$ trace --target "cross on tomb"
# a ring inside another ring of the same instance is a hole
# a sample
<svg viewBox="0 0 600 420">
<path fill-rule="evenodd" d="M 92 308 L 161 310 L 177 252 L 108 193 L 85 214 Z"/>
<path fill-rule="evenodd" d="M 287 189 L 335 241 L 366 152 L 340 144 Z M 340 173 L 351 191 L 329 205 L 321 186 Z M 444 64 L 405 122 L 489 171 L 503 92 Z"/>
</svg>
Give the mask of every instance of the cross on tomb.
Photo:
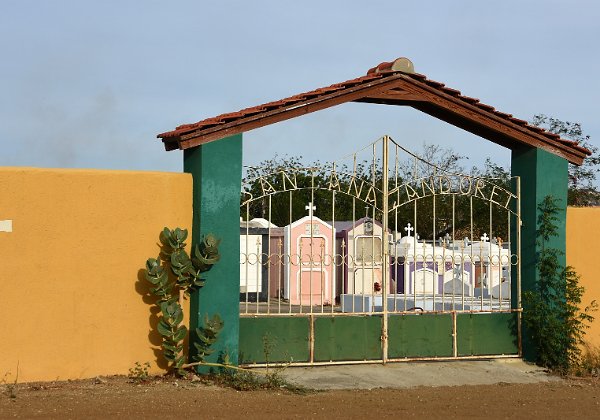
<svg viewBox="0 0 600 420">
<path fill-rule="evenodd" d="M 484 233 L 482 237 L 480 238 L 483 243 L 484 241 L 484 243 L 489 241 L 489 237 L 488 237 L 487 233 Z"/>
<path fill-rule="evenodd" d="M 315 207 L 312 202 L 309 202 L 308 205 L 305 206 L 305 209 L 308 210 L 309 214 L 309 217 L 313 218 L 313 211 L 317 210 L 316 209 L 316 205 Z"/>
<path fill-rule="evenodd" d="M 414 231 L 414 228 L 410 226 L 412 225 L 409 222 L 406 227 L 405 226 L 404 230 L 407 231 L 407 236 L 411 236 L 411 231 Z"/>
<path fill-rule="evenodd" d="M 445 237 L 444 235 L 445 242 L 446 244 L 450 244 L 451 240 L 451 237 L 449 233 L 446 233 Z"/>
</svg>

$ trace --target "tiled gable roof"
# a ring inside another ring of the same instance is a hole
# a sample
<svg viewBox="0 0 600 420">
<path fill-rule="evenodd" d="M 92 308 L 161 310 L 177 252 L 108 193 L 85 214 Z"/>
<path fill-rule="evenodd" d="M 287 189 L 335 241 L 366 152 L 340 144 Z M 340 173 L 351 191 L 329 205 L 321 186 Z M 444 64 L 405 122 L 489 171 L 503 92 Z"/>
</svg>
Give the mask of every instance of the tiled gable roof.
<svg viewBox="0 0 600 420">
<path fill-rule="evenodd" d="M 298 116 L 349 101 L 382 103 L 401 105 L 409 105 L 435 116 L 437 111 L 431 111 L 432 107 L 436 109 L 451 106 L 444 110 L 446 116 L 455 112 L 461 116 L 452 118 L 462 118 L 466 124 L 481 126 L 486 125 L 510 139 L 515 139 L 515 134 L 520 135 L 518 141 L 547 149 L 566 158 L 571 162 L 580 164 L 591 152 L 577 143 L 535 126 L 510 114 L 499 111 L 475 98 L 464 95 L 458 90 L 448 87 L 443 83 L 429 79 L 423 74 L 393 69 L 399 59 L 392 62 L 384 62 L 369 70 L 367 75 L 279 100 L 212 117 L 190 124 L 183 124 L 170 131 L 158 135 L 163 141 L 167 150 L 187 148 L 230 135 Z M 390 92 L 407 94 L 405 90 L 417 92 L 409 102 L 401 96 L 389 96 Z M 476 112 L 479 120 L 469 121 L 475 116 Z M 428 110 L 423 110 L 425 102 L 429 106 Z M 496 141 L 506 146 L 507 141 Z M 477 128 L 469 130 L 478 134 Z"/>
</svg>

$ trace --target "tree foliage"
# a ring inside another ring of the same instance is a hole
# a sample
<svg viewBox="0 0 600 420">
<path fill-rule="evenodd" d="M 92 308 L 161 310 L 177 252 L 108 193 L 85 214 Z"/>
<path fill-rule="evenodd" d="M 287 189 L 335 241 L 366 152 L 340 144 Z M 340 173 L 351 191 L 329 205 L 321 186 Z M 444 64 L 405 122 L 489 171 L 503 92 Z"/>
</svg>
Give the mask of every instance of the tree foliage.
<svg viewBox="0 0 600 420">
<path fill-rule="evenodd" d="M 347 166 L 333 167 L 339 175 L 340 191 L 333 193 L 330 189 L 332 164 L 317 162 L 304 164 L 301 157 L 275 157 L 262 162 L 256 167 L 249 169 L 244 180 L 248 192 L 254 197 L 262 197 L 251 201 L 240 210 L 243 219 L 264 218 L 279 226 L 285 226 L 307 214 L 305 207 L 308 202 L 318 205 L 316 214 L 323 220 L 357 220 L 367 215 L 381 221 L 383 216 L 373 209 L 372 203 L 353 198 L 352 181 L 360 180 L 380 188 L 383 176 L 380 162 L 359 162 L 355 168 Z M 435 219 L 434 214 L 434 198 L 427 197 L 400 207 L 389 214 L 388 225 L 393 229 L 401 231 L 403 226 L 410 222 L 417 230 L 421 238 L 431 240 L 447 234 L 454 234 L 454 238 L 477 237 L 485 232 L 494 237 L 499 236 L 507 240 L 510 214 L 499 206 L 490 205 L 489 202 L 458 195 L 454 197 L 438 195 L 435 200 Z M 467 158 L 452 150 L 433 145 L 424 145 L 419 159 L 409 158 L 399 162 L 397 174 L 388 174 L 390 189 L 407 180 L 422 178 L 440 173 L 462 173 L 488 180 L 505 189 L 515 191 L 510 171 L 488 158 L 482 167 L 473 167 L 468 173 L 462 165 Z M 575 141 L 592 152 L 581 166 L 569 165 L 568 205 L 587 206 L 600 204 L 600 193 L 595 185 L 600 165 L 599 149 L 591 143 L 590 136 L 583 133 L 581 124 L 561 120 L 541 114 L 533 116 L 532 123 L 560 136 Z M 300 189 L 276 194 L 265 194 L 265 181 L 277 191 L 283 191 L 286 180 L 281 174 L 287 170 L 295 171 Z"/>
<path fill-rule="evenodd" d="M 282 157 L 276 156 L 262 162 L 256 167 L 249 168 L 243 182 L 246 186 L 246 191 L 254 197 L 262 197 L 253 200 L 246 205 L 241 207 L 241 215 L 244 219 L 261 218 L 267 219 L 279 226 L 285 226 L 307 214 L 305 207 L 309 202 L 316 203 L 318 207 L 318 216 L 324 220 L 356 220 L 366 215 L 368 205 L 361 200 L 353 200 L 349 195 L 341 193 L 335 193 L 328 188 L 331 181 L 330 172 L 333 164 L 325 164 L 317 161 L 309 164 L 303 164 L 300 157 Z M 356 171 L 346 166 L 336 167 L 336 173 L 339 174 L 340 189 L 346 191 L 350 188 L 350 174 L 355 173 L 355 182 L 371 183 L 373 176 L 373 165 L 366 162 L 359 162 L 356 167 Z M 265 188 L 272 188 L 278 191 L 286 191 L 286 182 L 290 181 L 282 175 L 283 171 L 295 174 L 295 181 L 300 188 L 292 191 L 268 195 L 264 195 Z M 381 170 L 376 168 L 375 179 L 381 179 Z"/>
<path fill-rule="evenodd" d="M 569 164 L 569 178 L 568 205 L 577 206 L 590 206 L 600 204 L 600 192 L 595 184 L 600 167 L 600 157 L 598 148 L 591 143 L 591 139 L 589 135 L 584 134 L 581 124 L 576 122 L 563 121 L 543 114 L 538 114 L 533 117 L 532 124 L 545 129 L 564 138 L 578 142 L 579 146 L 586 148 L 592 152 L 591 156 L 587 157 L 581 166 Z"/>
<path fill-rule="evenodd" d="M 340 166 L 318 162 L 303 165 L 301 157 L 274 157 L 260 163 L 257 167 L 249 168 L 243 183 L 248 196 L 255 197 L 240 208 L 242 219 L 264 218 L 279 226 L 285 226 L 307 214 L 305 207 L 309 201 L 317 205 L 316 215 L 323 220 L 350 221 L 368 216 L 382 222 L 382 216 L 369 201 L 356 198 L 357 185 L 364 180 L 363 192 L 372 185 L 377 191 L 377 200 L 383 200 L 381 192 L 383 176 L 380 162 L 357 162 L 356 167 Z M 430 240 L 453 234 L 456 239 L 478 237 L 484 233 L 494 237 L 501 236 L 506 242 L 508 235 L 508 212 L 501 207 L 475 197 L 464 195 L 440 195 L 415 200 L 393 210 L 388 216 L 388 227 L 403 233 L 402 229 L 408 223 L 416 227 L 420 238 Z M 468 172 L 463 165 L 467 158 L 449 149 L 434 145 L 425 145 L 419 158 L 408 157 L 398 162 L 398 171 L 393 167 L 387 177 L 390 190 L 409 182 L 445 174 L 463 174 L 474 179 L 483 179 L 507 190 L 511 190 L 510 172 L 488 159 L 482 168 L 473 168 Z M 299 188 L 287 191 L 284 185 L 289 182 L 282 172 L 294 172 Z M 334 167 L 337 175 L 335 181 L 340 184 L 334 193 L 331 188 L 332 180 L 331 172 Z M 268 194 L 270 190 L 278 193 Z"/>
</svg>

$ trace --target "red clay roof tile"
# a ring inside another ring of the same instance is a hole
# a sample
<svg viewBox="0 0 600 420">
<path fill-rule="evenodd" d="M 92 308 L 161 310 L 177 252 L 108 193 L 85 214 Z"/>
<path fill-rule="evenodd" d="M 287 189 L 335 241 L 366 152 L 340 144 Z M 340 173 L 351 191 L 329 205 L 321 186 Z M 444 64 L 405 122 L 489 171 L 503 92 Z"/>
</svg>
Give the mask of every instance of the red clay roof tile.
<svg viewBox="0 0 600 420">
<path fill-rule="evenodd" d="M 458 90 L 451 88 L 447 87 L 443 87 L 442 90 L 446 93 L 450 94 L 454 96 L 457 96 L 461 94 L 462 93 Z"/>
<path fill-rule="evenodd" d="M 503 112 L 497 111 L 496 110 L 496 115 L 497 115 L 503 118 L 508 119 L 512 117 L 512 114 L 508 114 Z"/>
<path fill-rule="evenodd" d="M 469 97 L 467 96 L 462 95 L 461 94 L 460 99 L 468 103 L 472 104 L 476 104 L 480 102 L 480 100 L 476 98 Z"/>
<path fill-rule="evenodd" d="M 414 73 L 410 76 L 418 80 L 426 80 L 427 78 L 427 76 L 419 73 Z"/>
<path fill-rule="evenodd" d="M 392 67 L 394 62 L 392 61 L 390 62 L 383 62 L 381 63 L 377 66 L 372 68 L 367 71 L 367 75 L 375 74 L 379 72 L 387 71 L 391 70 L 391 66 Z"/>
<path fill-rule="evenodd" d="M 476 104 L 477 107 L 483 109 L 487 111 L 494 111 L 495 109 L 493 106 L 489 105 L 480 102 Z"/>
<path fill-rule="evenodd" d="M 528 122 L 524 120 L 519 119 L 514 117 L 508 117 L 509 120 L 517 124 L 522 125 L 528 125 Z"/>
</svg>

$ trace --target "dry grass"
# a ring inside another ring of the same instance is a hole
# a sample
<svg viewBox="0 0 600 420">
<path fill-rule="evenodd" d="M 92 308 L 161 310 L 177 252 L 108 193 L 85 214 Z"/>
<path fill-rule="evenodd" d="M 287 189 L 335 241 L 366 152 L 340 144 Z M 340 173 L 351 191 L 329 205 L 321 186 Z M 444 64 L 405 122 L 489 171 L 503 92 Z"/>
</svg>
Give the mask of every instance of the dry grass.
<svg viewBox="0 0 600 420">
<path fill-rule="evenodd" d="M 587 376 L 600 377 L 600 347 L 596 346 L 586 343 L 582 352 L 581 361 L 578 374 L 580 376 Z"/>
<path fill-rule="evenodd" d="M 592 377 L 600 377 L 600 347 L 587 343 L 585 343 L 581 355 L 578 366 L 572 367 L 572 373 L 577 376 Z"/>
</svg>

